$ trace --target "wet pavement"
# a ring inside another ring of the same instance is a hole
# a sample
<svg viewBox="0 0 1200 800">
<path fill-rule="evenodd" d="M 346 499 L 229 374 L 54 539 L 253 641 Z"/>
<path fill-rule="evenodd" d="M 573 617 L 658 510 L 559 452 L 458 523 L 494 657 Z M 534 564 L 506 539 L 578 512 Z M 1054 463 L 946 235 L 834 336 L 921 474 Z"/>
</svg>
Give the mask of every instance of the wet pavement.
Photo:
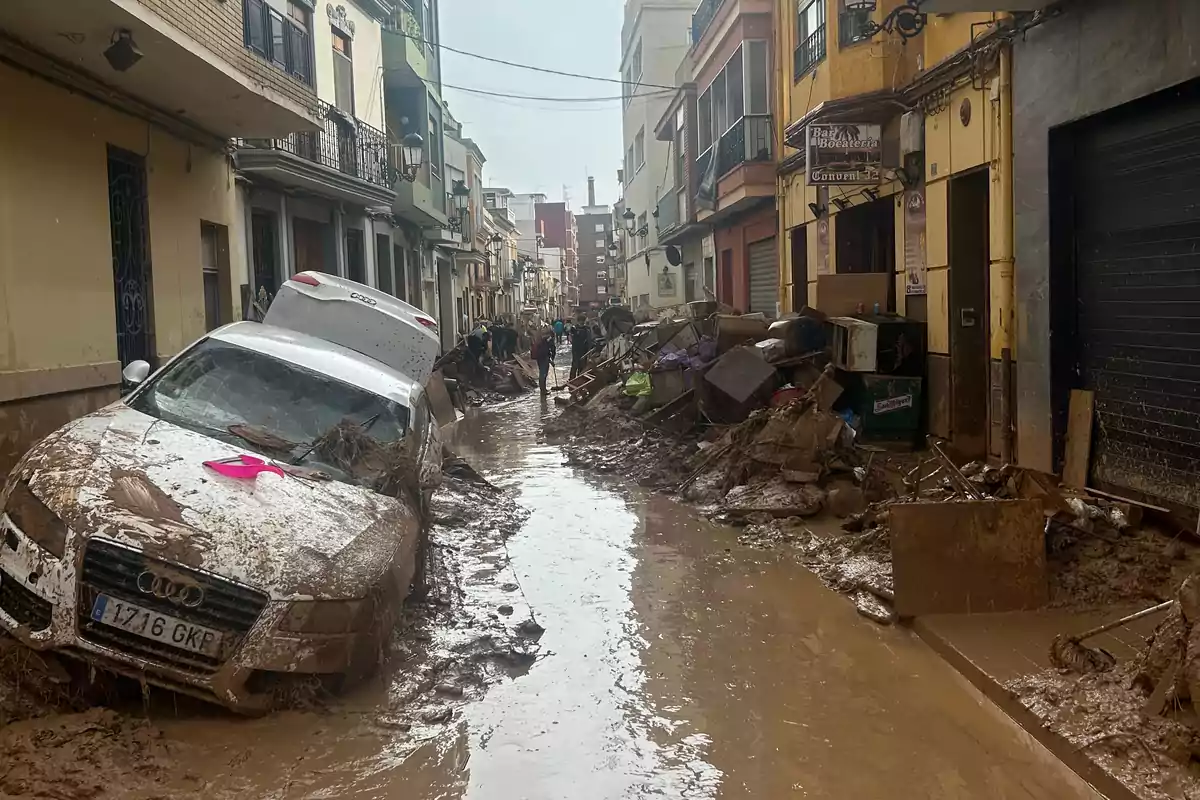
<svg viewBox="0 0 1200 800">
<path fill-rule="evenodd" d="M 678 502 L 563 466 L 563 452 L 540 437 L 542 416 L 558 412 L 544 398 L 528 397 L 469 416 L 447 443 L 530 513 L 510 516 L 515 532 L 497 552 L 472 553 L 465 543 L 454 545 L 461 591 L 483 608 L 511 599 L 512 613 L 489 621 L 497 629 L 532 616 L 546 629 L 535 661 L 468 690 L 449 721 L 391 722 L 387 710 L 403 702 L 402 682 L 375 681 L 324 713 L 290 712 L 243 722 L 216 710 L 154 715 L 145 741 L 136 742 L 163 792 L 121 793 L 110 796 L 185 796 L 260 798 L 501 798 L 615 800 L 654 798 L 1089 798 L 1098 796 L 1025 734 L 909 631 L 872 624 L 786 554 L 738 547 L 735 530 L 712 525 Z"/>
</svg>

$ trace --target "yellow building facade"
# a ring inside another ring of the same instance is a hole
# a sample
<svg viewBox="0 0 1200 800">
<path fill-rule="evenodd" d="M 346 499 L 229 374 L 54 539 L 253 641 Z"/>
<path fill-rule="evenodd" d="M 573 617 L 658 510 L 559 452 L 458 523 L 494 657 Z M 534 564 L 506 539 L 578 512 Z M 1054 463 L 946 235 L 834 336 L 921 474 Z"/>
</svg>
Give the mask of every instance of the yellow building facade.
<svg viewBox="0 0 1200 800">
<path fill-rule="evenodd" d="M 905 41 L 897 32 L 864 36 L 862 12 L 847 13 L 843 0 L 778 0 L 777 140 L 786 143 L 778 179 L 781 309 L 830 304 L 820 293 L 821 276 L 863 272 L 890 273 L 889 310 L 926 322 L 928 359 L 925 388 L 929 432 L 951 440 L 965 456 L 1012 458 L 1011 381 L 1013 310 L 1011 89 L 1003 20 L 991 14 L 964 13 L 926 16 L 923 30 Z M 805 126 L 822 123 L 881 125 L 884 164 L 878 186 L 809 186 L 803 147 Z M 885 0 L 868 16 L 878 24 L 899 4 Z"/>
</svg>

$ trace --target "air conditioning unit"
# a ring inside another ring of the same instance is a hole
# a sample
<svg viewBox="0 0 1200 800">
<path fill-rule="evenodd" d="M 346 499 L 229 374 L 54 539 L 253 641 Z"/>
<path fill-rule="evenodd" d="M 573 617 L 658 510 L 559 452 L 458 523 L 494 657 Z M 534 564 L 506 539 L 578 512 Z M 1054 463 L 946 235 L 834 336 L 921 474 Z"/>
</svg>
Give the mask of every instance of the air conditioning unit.
<svg viewBox="0 0 1200 800">
<path fill-rule="evenodd" d="M 902 115 L 900 121 L 900 153 L 902 157 L 912 154 L 923 152 L 924 148 L 924 113 L 918 110 L 908 112 Z"/>
</svg>

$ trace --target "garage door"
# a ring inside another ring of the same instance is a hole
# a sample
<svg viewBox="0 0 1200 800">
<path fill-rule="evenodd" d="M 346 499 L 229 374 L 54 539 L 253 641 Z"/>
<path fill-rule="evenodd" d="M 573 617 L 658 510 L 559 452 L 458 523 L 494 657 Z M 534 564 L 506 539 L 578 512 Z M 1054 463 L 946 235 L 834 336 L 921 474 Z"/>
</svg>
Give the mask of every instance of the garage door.
<svg viewBox="0 0 1200 800">
<path fill-rule="evenodd" d="M 776 313 L 776 306 L 778 298 L 778 274 L 776 240 L 773 238 L 749 244 L 749 312 L 763 312 L 773 317 Z"/>
<path fill-rule="evenodd" d="M 1192 92 L 1126 107 L 1075 134 L 1075 254 L 1078 301 L 1077 355 L 1082 384 L 1095 392 L 1096 409 L 1090 478 L 1191 507 L 1200 507 L 1200 183 L 1200 99 Z"/>
</svg>

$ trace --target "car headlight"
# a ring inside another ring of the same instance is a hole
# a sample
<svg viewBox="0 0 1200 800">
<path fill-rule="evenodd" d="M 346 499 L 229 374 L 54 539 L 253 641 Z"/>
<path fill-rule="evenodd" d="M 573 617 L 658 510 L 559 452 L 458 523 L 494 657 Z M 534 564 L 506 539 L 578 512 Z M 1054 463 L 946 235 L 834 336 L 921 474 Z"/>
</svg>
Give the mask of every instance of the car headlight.
<svg viewBox="0 0 1200 800">
<path fill-rule="evenodd" d="M 340 634 L 353 633 L 365 628 L 366 615 L 370 605 L 365 599 L 355 601 L 303 601 L 293 602 L 279 624 L 280 629 L 287 632 L 311 634 Z"/>
<path fill-rule="evenodd" d="M 25 480 L 16 480 L 10 492 L 5 507 L 5 512 L 17 528 L 41 547 L 58 557 L 62 557 L 65 547 L 67 529 L 64 523 L 34 494 Z"/>
</svg>

